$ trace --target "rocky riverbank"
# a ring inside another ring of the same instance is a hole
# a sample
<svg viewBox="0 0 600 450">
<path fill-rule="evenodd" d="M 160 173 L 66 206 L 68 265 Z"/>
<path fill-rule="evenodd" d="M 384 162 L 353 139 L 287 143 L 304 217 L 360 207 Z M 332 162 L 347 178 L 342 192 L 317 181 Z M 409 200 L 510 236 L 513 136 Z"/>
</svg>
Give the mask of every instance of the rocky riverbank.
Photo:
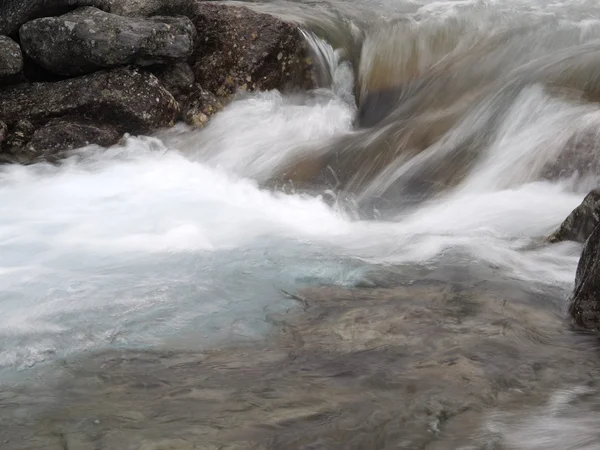
<svg viewBox="0 0 600 450">
<path fill-rule="evenodd" d="M 4 36 L 0 36 L 0 161 L 26 164 L 38 161 L 59 159 L 65 151 L 92 144 L 107 146 L 117 143 L 124 133 L 150 133 L 182 121 L 200 128 L 238 92 L 244 91 L 314 87 L 314 80 L 306 47 L 298 27 L 270 15 L 255 12 L 248 8 L 189 0 L 164 4 L 158 1 L 145 3 L 133 1 L 122 2 L 100 1 L 56 1 L 55 6 L 41 9 L 26 2 L 10 3 L 0 14 Z"/>
</svg>

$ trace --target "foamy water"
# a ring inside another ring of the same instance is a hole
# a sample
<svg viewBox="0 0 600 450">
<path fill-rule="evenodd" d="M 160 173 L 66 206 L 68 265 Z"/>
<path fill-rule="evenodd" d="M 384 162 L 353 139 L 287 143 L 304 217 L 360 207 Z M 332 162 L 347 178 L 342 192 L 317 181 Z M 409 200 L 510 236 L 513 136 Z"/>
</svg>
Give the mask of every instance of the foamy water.
<svg viewBox="0 0 600 450">
<path fill-rule="evenodd" d="M 546 244 L 544 240 L 598 182 L 593 174 L 547 179 L 541 175 L 573 139 L 600 127 L 600 109 L 596 103 L 551 94 L 541 82 L 562 73 L 565 56 L 553 58 L 553 44 L 545 39 L 558 23 L 562 50 L 587 44 L 582 72 L 593 66 L 600 37 L 600 8 L 596 2 L 546 3 L 514 0 L 509 2 L 481 1 L 381 3 L 387 16 L 400 9 L 412 23 L 408 28 L 375 34 L 363 41 L 365 55 L 408 35 L 416 39 L 409 45 L 390 45 L 396 56 L 420 53 L 417 65 L 401 65 L 389 70 L 424 72 L 470 47 L 482 36 L 498 37 L 527 25 L 528 16 L 538 21 L 524 35 L 539 33 L 538 42 L 506 38 L 506 46 L 489 53 L 498 57 L 498 65 L 473 69 L 489 79 L 449 130 L 415 157 L 381 172 L 368 187 L 345 197 L 330 189 L 316 193 L 270 189 L 269 179 L 300 158 L 321 156 L 339 141 L 364 137 L 354 126 L 356 111 L 354 83 L 375 65 L 367 56 L 360 61 L 358 74 L 353 73 L 346 49 L 334 48 L 308 31 L 306 36 L 319 56 L 329 85 L 310 93 L 283 94 L 275 91 L 241 96 L 213 119 L 205 130 L 193 131 L 181 126 L 152 137 L 129 137 L 124 144 L 108 149 L 91 147 L 77 151 L 61 165 L 5 166 L 0 168 L 0 292 L 0 372 L 5 377 L 85 351 L 118 348 L 204 348 L 225 343 L 266 339 L 270 330 L 264 315 L 297 307 L 281 293 L 309 285 L 358 286 L 369 272 L 385 267 L 461 265 L 486 266 L 505 278 L 570 292 L 581 248 L 577 243 Z M 514 425 L 512 416 L 491 415 L 485 432 L 500 434 L 507 448 L 598 448 L 590 429 L 596 422 L 596 415 L 581 423 L 576 409 L 565 415 L 555 414 L 548 405 Z M 375 197 L 424 169 L 448 161 L 467 139 L 481 149 L 464 177 L 409 209 L 391 206 L 384 220 L 366 220 L 354 200 Z M 436 47 L 436 29 L 461 30 L 451 49 Z M 585 429 L 569 446 L 558 440 L 561 433 L 573 433 L 573 429 Z M 506 54 L 512 60 L 492 77 Z M 286 5 L 278 4 L 260 8 L 281 11 Z M 448 77 L 451 88 L 466 82 Z M 455 28 L 455 20 L 464 14 L 464 22 Z M 360 24 L 361 16 L 348 19 Z M 531 61 L 545 59 L 539 67 Z"/>
</svg>

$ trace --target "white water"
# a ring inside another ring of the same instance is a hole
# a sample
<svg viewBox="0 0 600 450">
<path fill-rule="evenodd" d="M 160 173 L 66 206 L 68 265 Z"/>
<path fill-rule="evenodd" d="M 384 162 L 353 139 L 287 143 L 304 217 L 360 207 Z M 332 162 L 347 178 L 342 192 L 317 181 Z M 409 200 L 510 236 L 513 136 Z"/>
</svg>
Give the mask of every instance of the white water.
<svg viewBox="0 0 600 450">
<path fill-rule="evenodd" d="M 0 368 L 5 375 L 82 351 L 121 347 L 155 348 L 202 347 L 225 341 L 263 338 L 269 329 L 265 314 L 295 306 L 280 293 L 313 283 L 353 285 L 381 265 L 423 265 L 433 267 L 448 259 L 467 266 L 486 265 L 505 277 L 570 290 L 581 248 L 572 242 L 548 246 L 542 241 L 568 214 L 598 180 L 541 181 L 538 176 L 546 162 L 553 160 L 572 136 L 600 126 L 600 109 L 595 105 L 555 99 L 534 83 L 517 95 L 478 164 L 460 184 L 410 211 L 400 211 L 391 221 L 359 221 L 351 207 L 328 201 L 333 194 L 324 191 L 325 198 L 300 194 L 286 194 L 259 187 L 274 173 L 300 156 L 320 154 L 329 143 L 354 133 L 353 74 L 340 53 L 315 40 L 330 68 L 331 88 L 305 95 L 286 96 L 274 91 L 239 98 L 200 132 L 177 128 L 154 138 L 130 137 L 123 147 L 82 149 L 63 165 L 7 166 L 0 168 L 0 350 Z M 490 431 L 502 435 L 510 448 L 561 448 L 565 442 L 580 442 L 579 448 L 594 448 L 593 418 L 579 425 L 588 431 L 579 441 L 572 434 L 559 445 L 557 439 L 576 428 L 575 419 L 534 412 L 519 426 L 492 417 Z M 513 4 L 533 15 L 551 15 L 566 8 L 563 3 L 491 2 L 407 2 L 407 10 L 438 20 L 471 10 L 494 8 L 495 19 Z M 600 20 L 584 13 L 598 8 L 595 2 L 573 2 L 570 12 L 584 37 L 598 33 Z M 422 154 L 413 164 L 444 151 L 444 144 L 477 125 L 482 116 L 475 112 L 460 123 L 445 139 Z"/>
</svg>

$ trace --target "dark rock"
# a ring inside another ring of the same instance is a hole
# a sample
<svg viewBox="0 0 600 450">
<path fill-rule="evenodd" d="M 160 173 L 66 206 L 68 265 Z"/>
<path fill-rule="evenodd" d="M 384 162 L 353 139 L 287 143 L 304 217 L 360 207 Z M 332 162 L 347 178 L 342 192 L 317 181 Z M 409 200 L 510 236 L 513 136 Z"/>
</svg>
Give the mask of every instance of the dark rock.
<svg viewBox="0 0 600 450">
<path fill-rule="evenodd" d="M 8 37 L 4 36 L 0 36 L 0 84 L 8 84 L 22 81 L 23 73 L 23 58 L 20 47 L 17 43 Z"/>
<path fill-rule="evenodd" d="M 0 118 L 10 126 L 21 120 L 28 120 L 38 127 L 56 118 L 65 117 L 77 117 L 88 122 L 109 124 L 114 125 L 119 132 L 144 133 L 172 125 L 179 112 L 178 104 L 168 91 L 161 86 L 157 78 L 151 74 L 141 72 L 135 69 L 124 67 L 67 80 L 50 83 L 38 83 L 9 86 L 0 91 Z"/>
<path fill-rule="evenodd" d="M 0 149 L 7 136 L 8 131 L 8 127 L 4 122 L 0 121 Z"/>
<path fill-rule="evenodd" d="M 36 19 L 22 26 L 19 33 L 23 50 L 34 61 L 49 71 L 66 76 L 88 73 L 104 68 L 109 68 L 129 64 L 144 66 L 170 62 L 190 56 L 193 50 L 196 31 L 189 18 L 176 17 L 128 18 L 105 12 L 95 8 L 85 7 L 61 16 Z"/>
<path fill-rule="evenodd" d="M 189 64 L 181 62 L 173 64 L 159 67 L 152 70 L 152 73 L 158 78 L 161 83 L 179 102 L 183 101 L 185 96 L 191 92 L 194 85 L 194 74 L 192 69 Z"/>
<path fill-rule="evenodd" d="M 220 100 L 213 94 L 203 89 L 200 85 L 195 85 L 192 93 L 185 101 L 182 106 L 182 115 L 185 122 L 189 125 L 199 128 L 201 128 L 205 126 L 211 116 L 223 109 L 225 101 Z"/>
<path fill-rule="evenodd" d="M 548 239 L 552 243 L 568 240 L 584 243 L 600 221 L 600 189 L 595 189 L 588 194 L 580 205 L 571 212 L 571 213 L 560 226 Z"/>
<path fill-rule="evenodd" d="M 34 155 L 35 158 L 54 159 L 59 158 L 66 151 L 84 147 L 91 144 L 107 147 L 118 142 L 122 134 L 113 125 L 88 123 L 60 119 L 51 122 L 36 131 L 27 145 L 24 151 L 29 155 Z"/>
<path fill-rule="evenodd" d="M 597 330 L 600 328 L 600 226 L 596 226 L 584 245 L 583 251 L 577 268 L 574 293 L 570 302 L 569 311 L 576 324 L 585 328 Z"/>
<path fill-rule="evenodd" d="M 17 32 L 21 25 L 35 18 L 52 16 L 66 12 L 77 7 L 86 6 L 94 6 L 103 9 L 110 9 L 110 5 L 114 0 L 0 0 L 0 34 L 11 35 Z"/>
<path fill-rule="evenodd" d="M 17 122 L 9 129 L 4 143 L 3 148 L 9 153 L 15 153 L 21 149 L 29 142 L 35 131 L 35 126 L 28 120 L 24 119 Z"/>
<path fill-rule="evenodd" d="M 270 15 L 256 12 L 246 7 L 234 6 L 198 1 L 190 3 L 183 13 L 189 16 L 201 35 L 196 44 L 193 65 L 196 82 L 219 97 L 225 97 L 239 90 L 264 90 L 277 89 L 282 90 L 289 86 L 308 88 L 314 87 L 314 81 L 304 40 L 297 26 Z"/>
</svg>

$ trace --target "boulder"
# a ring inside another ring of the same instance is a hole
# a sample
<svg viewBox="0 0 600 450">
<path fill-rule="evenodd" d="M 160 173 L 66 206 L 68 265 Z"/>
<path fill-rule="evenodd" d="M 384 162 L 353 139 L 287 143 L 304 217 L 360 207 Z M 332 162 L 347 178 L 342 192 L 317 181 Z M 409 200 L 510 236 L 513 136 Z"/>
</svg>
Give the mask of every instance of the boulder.
<svg viewBox="0 0 600 450">
<path fill-rule="evenodd" d="M 576 274 L 574 293 L 570 301 L 569 311 L 576 324 L 584 328 L 596 330 L 600 329 L 600 226 L 596 226 L 591 234 L 586 241 L 582 253 L 577 269 Z"/>
<path fill-rule="evenodd" d="M 45 17 L 63 13 L 71 9 L 82 6 L 93 6 L 104 9 L 109 9 L 110 5 L 114 0 L 0 0 L 0 34 L 12 35 L 18 31 L 20 26 L 33 19 L 41 17 Z"/>
<path fill-rule="evenodd" d="M 595 189 L 588 194 L 580 205 L 571 212 L 571 213 L 560 226 L 548 239 L 552 243 L 569 240 L 583 243 L 587 240 L 600 221 L 600 189 Z"/>
<path fill-rule="evenodd" d="M 6 36 L 0 36 L 0 85 L 13 83 L 22 81 L 23 75 L 23 58 L 20 46 L 13 40 Z"/>
<path fill-rule="evenodd" d="M 41 83 L 23 84 L 7 87 L 0 91 L 0 118 L 10 126 L 21 120 L 28 120 L 38 127 L 56 118 L 67 117 L 75 117 L 88 122 L 114 125 L 119 132 L 144 133 L 172 125 L 179 112 L 179 106 L 171 94 L 162 86 L 154 75 L 128 67 L 125 67 L 52 83 Z"/>
<path fill-rule="evenodd" d="M 158 67 L 153 69 L 152 72 L 166 89 L 171 93 L 176 100 L 180 102 L 184 101 L 185 97 L 192 92 L 194 85 L 194 74 L 190 65 L 184 62 L 177 63 Z"/>
<path fill-rule="evenodd" d="M 0 149 L 7 136 L 8 131 L 8 127 L 5 122 L 0 121 Z"/>
<path fill-rule="evenodd" d="M 209 120 L 211 116 L 222 110 L 226 102 L 217 98 L 214 94 L 205 90 L 200 85 L 195 85 L 193 91 L 185 100 L 182 105 L 182 116 L 184 121 L 189 125 L 198 128 L 203 128 Z"/>
<path fill-rule="evenodd" d="M 304 40 L 298 27 L 268 14 L 259 13 L 245 7 L 203 2 L 193 1 L 181 12 L 189 16 L 196 27 L 201 33 L 201 37 L 197 40 L 193 58 L 194 62 L 193 66 L 196 80 L 203 88 L 214 93 L 219 97 L 226 97 L 239 90 L 259 90 L 284 89 L 289 86 L 311 88 L 315 85 Z"/>
<path fill-rule="evenodd" d="M 118 142 L 122 135 L 113 125 L 88 123 L 72 120 L 59 119 L 50 122 L 43 127 L 35 131 L 31 139 L 24 150 L 27 155 L 33 155 L 36 159 L 41 158 L 49 160 L 54 160 L 62 156 L 65 151 L 81 148 L 91 144 L 107 147 Z"/>
<path fill-rule="evenodd" d="M 110 68 L 130 64 L 145 66 L 167 63 L 186 58 L 192 54 L 196 32 L 194 26 L 187 17 L 128 18 L 116 15 L 91 7 L 84 7 L 58 17 L 47 17 L 34 20 L 23 25 L 19 32 L 22 47 L 27 56 L 44 68 L 54 73 L 67 76 L 78 75 L 92 72 L 105 68 Z"/>
</svg>

